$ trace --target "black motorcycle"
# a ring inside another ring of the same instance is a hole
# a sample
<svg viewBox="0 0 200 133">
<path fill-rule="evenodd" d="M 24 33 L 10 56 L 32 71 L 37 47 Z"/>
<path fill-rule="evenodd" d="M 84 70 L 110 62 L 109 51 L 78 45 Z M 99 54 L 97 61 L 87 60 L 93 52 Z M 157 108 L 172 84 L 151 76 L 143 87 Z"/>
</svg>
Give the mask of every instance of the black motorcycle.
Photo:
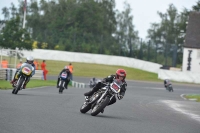
<svg viewBox="0 0 200 133">
<path fill-rule="evenodd" d="M 60 76 L 60 80 L 58 86 L 59 84 L 59 93 L 62 94 L 64 89 L 66 89 L 68 88 L 65 88 L 66 80 L 68 76 L 66 72 L 62 72 L 62 74 Z"/>
<path fill-rule="evenodd" d="M 26 64 L 20 67 L 22 67 L 22 68 L 20 72 L 19 73 L 18 81 L 17 79 L 13 84 L 13 89 L 12 93 L 15 94 L 17 94 L 20 89 L 21 91 L 25 83 L 26 82 L 30 79 L 31 75 L 31 74 L 34 69 L 30 64 Z"/>
<path fill-rule="evenodd" d="M 173 92 L 174 91 L 171 83 L 168 83 L 167 85 L 167 89 L 169 92 Z"/>
<path fill-rule="evenodd" d="M 120 91 L 120 88 L 122 84 L 122 81 L 115 79 L 112 83 L 108 84 L 106 84 L 104 85 L 106 86 L 101 88 L 90 97 L 85 97 L 85 101 L 83 105 L 81 106 L 80 111 L 81 113 L 85 113 L 89 111 L 91 108 L 91 115 L 94 116 L 98 115 L 98 114 L 104 110 L 104 109 L 109 103 L 113 97 L 117 95 L 118 99 L 119 99 L 118 95 Z"/>
</svg>

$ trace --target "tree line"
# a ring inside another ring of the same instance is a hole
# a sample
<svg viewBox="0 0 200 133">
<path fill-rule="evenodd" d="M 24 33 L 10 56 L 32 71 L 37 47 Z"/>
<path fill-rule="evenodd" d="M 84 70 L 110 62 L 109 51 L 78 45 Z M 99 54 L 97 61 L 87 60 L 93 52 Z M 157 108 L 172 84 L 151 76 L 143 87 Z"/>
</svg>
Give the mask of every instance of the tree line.
<svg viewBox="0 0 200 133">
<path fill-rule="evenodd" d="M 26 25 L 24 29 L 22 27 L 23 17 L 24 1 L 20 0 L 18 7 L 12 3 L 10 7 L 6 7 L 2 8 L 2 13 L 4 16 L 4 20 L 1 20 L 1 25 L 5 24 L 4 28 L 0 31 L 0 45 L 1 47 L 14 49 L 15 47 L 28 49 L 39 48 L 78 52 L 125 56 L 158 63 L 165 65 L 175 66 L 182 63 L 182 49 L 184 42 L 184 36 L 186 29 L 189 12 L 192 10 L 198 11 L 200 7 L 200 1 L 190 10 L 185 8 L 180 14 L 174 5 L 170 4 L 166 12 L 164 13 L 158 11 L 158 14 L 162 21 L 158 23 L 152 23 L 150 28 L 148 30 L 148 35 L 146 40 L 142 40 L 138 35 L 138 31 L 135 30 L 134 21 L 134 17 L 131 13 L 132 9 L 128 3 L 124 1 L 124 10 L 121 12 L 115 9 L 115 0 L 39 0 L 32 0 L 27 3 L 26 8 L 27 13 L 26 16 Z"/>
</svg>

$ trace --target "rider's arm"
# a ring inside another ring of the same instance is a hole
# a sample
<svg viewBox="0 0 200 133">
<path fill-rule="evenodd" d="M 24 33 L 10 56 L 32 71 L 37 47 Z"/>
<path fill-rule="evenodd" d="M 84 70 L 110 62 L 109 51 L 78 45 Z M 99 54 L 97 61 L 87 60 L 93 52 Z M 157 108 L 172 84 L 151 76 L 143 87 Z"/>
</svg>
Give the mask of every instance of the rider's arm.
<svg viewBox="0 0 200 133">
<path fill-rule="evenodd" d="M 103 81 L 107 82 L 111 82 L 109 83 L 113 82 L 113 80 L 115 77 L 115 75 L 109 75 L 109 76 L 103 79 Z"/>
<path fill-rule="evenodd" d="M 35 64 L 32 64 L 33 70 L 31 74 L 32 77 L 35 73 Z"/>
<path fill-rule="evenodd" d="M 125 92 L 127 88 L 127 84 L 125 83 L 124 83 L 121 88 L 120 95 L 124 96 L 125 94 Z"/>
</svg>

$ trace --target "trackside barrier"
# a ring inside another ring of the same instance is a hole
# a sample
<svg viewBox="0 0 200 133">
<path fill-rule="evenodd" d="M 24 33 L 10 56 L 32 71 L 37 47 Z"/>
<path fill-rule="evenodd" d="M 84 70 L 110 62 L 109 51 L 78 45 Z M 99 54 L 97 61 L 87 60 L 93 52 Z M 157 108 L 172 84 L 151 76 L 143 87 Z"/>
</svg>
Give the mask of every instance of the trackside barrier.
<svg viewBox="0 0 200 133">
<path fill-rule="evenodd" d="M 33 75 L 32 79 L 43 79 L 43 70 L 36 70 L 35 73 L 35 75 Z"/>
<path fill-rule="evenodd" d="M 78 88 L 85 88 L 86 87 L 85 83 L 83 83 L 72 81 L 72 86 Z"/>
<path fill-rule="evenodd" d="M 14 77 L 16 70 L 17 69 L 6 68 L 8 69 L 0 69 L 0 80 L 4 80 L 11 81 Z M 41 79 L 42 81 L 43 77 L 43 71 L 41 70 L 37 70 L 35 71 L 35 75 L 32 75 L 34 76 L 30 79 Z"/>
<path fill-rule="evenodd" d="M 0 69 L 0 80 L 6 80 L 7 76 L 7 72 L 6 69 Z"/>
</svg>

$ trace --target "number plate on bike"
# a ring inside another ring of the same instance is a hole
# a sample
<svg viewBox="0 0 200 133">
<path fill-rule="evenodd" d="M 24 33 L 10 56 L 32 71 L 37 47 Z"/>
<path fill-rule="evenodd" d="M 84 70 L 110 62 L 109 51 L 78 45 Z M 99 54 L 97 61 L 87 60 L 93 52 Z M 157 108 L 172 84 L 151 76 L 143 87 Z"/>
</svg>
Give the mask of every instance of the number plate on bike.
<svg viewBox="0 0 200 133">
<path fill-rule="evenodd" d="M 117 92 L 119 89 L 119 88 L 116 84 L 112 84 L 112 88 L 116 90 Z"/>
<path fill-rule="evenodd" d="M 62 78 L 66 78 L 67 76 L 67 74 L 66 73 L 62 73 L 61 76 Z"/>
</svg>

